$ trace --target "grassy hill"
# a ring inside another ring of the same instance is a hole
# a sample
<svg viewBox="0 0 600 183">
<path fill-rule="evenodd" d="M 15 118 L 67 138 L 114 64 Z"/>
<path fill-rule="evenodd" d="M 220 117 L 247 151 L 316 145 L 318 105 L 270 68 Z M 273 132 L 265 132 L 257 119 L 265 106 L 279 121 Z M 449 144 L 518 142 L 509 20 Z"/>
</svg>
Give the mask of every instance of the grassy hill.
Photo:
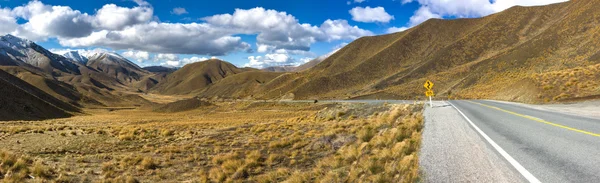
<svg viewBox="0 0 600 183">
<path fill-rule="evenodd" d="M 36 120 L 68 117 L 72 116 L 72 113 L 80 112 L 78 108 L 72 105 L 57 99 L 32 85 L 0 69 L 0 93 L 3 93 L 0 96 L 0 121 L 15 120 Z"/>
<path fill-rule="evenodd" d="M 230 63 L 215 59 L 204 61 L 186 65 L 182 68 L 168 75 L 163 82 L 158 83 L 152 90 L 162 94 L 173 95 L 183 95 L 193 93 L 197 93 L 203 90 L 208 86 L 220 80 L 233 75 L 253 69 L 238 68 Z"/>
<path fill-rule="evenodd" d="M 326 98 L 380 98 L 413 99 L 424 95 L 423 82 L 428 78 L 435 83 L 434 89 L 439 97 L 484 98 L 511 100 L 526 102 L 547 102 L 600 94 L 596 88 L 581 94 L 558 97 L 549 95 L 560 95 L 560 86 L 552 89 L 541 90 L 537 76 L 591 65 L 599 63 L 600 28 L 598 18 L 600 14 L 600 1 L 585 0 L 535 7 L 514 7 L 502 12 L 481 18 L 471 19 L 442 20 L 432 19 L 406 31 L 387 35 L 360 38 L 340 50 L 322 62 L 305 72 L 284 74 L 265 84 L 253 94 L 259 98 L 277 98 L 286 93 L 293 93 L 297 99 Z"/>
</svg>

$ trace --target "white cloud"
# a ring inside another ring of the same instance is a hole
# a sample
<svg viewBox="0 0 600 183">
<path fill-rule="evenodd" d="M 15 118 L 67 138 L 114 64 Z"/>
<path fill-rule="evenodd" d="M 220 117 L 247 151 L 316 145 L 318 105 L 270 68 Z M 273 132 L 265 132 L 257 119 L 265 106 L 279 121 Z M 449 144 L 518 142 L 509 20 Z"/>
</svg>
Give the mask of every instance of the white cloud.
<svg viewBox="0 0 600 183">
<path fill-rule="evenodd" d="M 2 34 L 2 35 L 10 33 L 16 29 L 17 29 L 18 25 L 15 17 L 12 16 L 12 13 L 10 9 L 6 8 L 2 8 L 1 10 L 0 8 L 0 26 L 0 34 Z"/>
<path fill-rule="evenodd" d="M 374 34 L 370 31 L 361 29 L 356 26 L 350 26 L 346 20 L 331 20 L 327 19 L 321 26 L 320 29 L 327 35 L 328 39 L 328 41 L 337 40 L 342 40 L 344 39 L 349 40 L 353 40 L 363 36 L 369 36 Z"/>
<path fill-rule="evenodd" d="M 353 39 L 367 35 L 373 35 L 370 31 L 363 30 L 355 26 L 351 26 L 344 20 L 327 20 L 319 27 L 313 26 L 309 24 L 302 24 L 293 16 L 285 12 L 281 12 L 274 10 L 268 10 L 260 7 L 246 10 L 237 8 L 233 14 L 223 14 L 202 18 L 208 23 L 239 34 L 258 34 L 256 43 L 260 46 L 258 51 L 265 52 L 270 49 L 304 50 L 308 51 L 312 43 L 319 41 L 326 41 L 344 39 Z M 331 31 L 331 23 L 335 23 L 339 30 L 335 31 Z M 336 34 L 328 34 L 332 32 Z"/>
<path fill-rule="evenodd" d="M 342 43 L 341 43 L 333 47 L 333 51 L 334 50 L 336 51 L 344 47 L 350 43 L 344 42 Z"/>
<path fill-rule="evenodd" d="M 145 51 L 138 51 L 131 50 L 124 52 L 120 55 L 122 55 L 127 58 L 131 60 L 135 60 L 141 63 L 145 61 L 150 60 L 150 53 L 149 53 Z"/>
<path fill-rule="evenodd" d="M 180 66 L 181 62 L 179 61 L 167 61 L 161 64 L 161 65 L 165 66 L 176 67 L 180 67 L 181 65 Z"/>
<path fill-rule="evenodd" d="M 204 22 L 186 23 L 168 23 L 160 22 L 154 14 L 153 8 L 148 2 L 141 0 L 132 0 L 139 5 L 132 7 L 121 7 L 115 4 L 107 4 L 89 14 L 71 8 L 67 6 L 57 6 L 49 5 L 34 0 L 22 6 L 0 9 L 0 33 L 4 34 L 8 33 L 35 41 L 56 38 L 61 46 L 72 47 L 102 47 L 114 50 L 133 50 L 150 54 L 150 60 L 154 59 L 153 54 L 189 54 L 213 56 L 218 56 L 240 51 L 253 52 L 251 45 L 243 41 L 240 35 L 256 35 L 256 48 L 261 53 L 274 53 L 280 50 L 286 50 L 285 54 L 310 56 L 314 55 L 310 50 L 311 45 L 317 42 L 324 42 L 340 40 L 352 40 L 362 36 L 374 35 L 371 31 L 366 30 L 348 24 L 347 20 L 326 20 L 320 25 L 313 25 L 299 22 L 295 17 L 285 12 L 265 9 L 260 7 L 249 9 L 236 9 L 233 13 L 216 15 L 203 18 Z M 177 59 L 164 59 L 171 61 L 182 61 Z M 18 24 L 20 18 L 23 23 Z"/>
<path fill-rule="evenodd" d="M 120 31 L 102 31 L 96 32 L 87 37 L 70 39 L 59 39 L 60 44 L 73 47 L 86 46 L 103 46 L 115 49 L 132 49 L 158 53 L 186 54 L 215 55 L 223 55 L 233 51 L 249 51 L 250 45 L 242 41 L 240 37 L 233 37 L 222 31 L 217 31 L 209 25 L 193 23 L 189 24 L 173 23 L 162 23 L 152 22 L 147 24 L 141 24 L 128 27 Z"/>
<path fill-rule="evenodd" d="M 96 11 L 95 15 L 89 15 L 73 9 L 67 6 L 53 6 L 44 4 L 40 1 L 32 1 L 22 6 L 17 6 L 11 10 L 11 14 L 12 18 L 21 18 L 27 21 L 27 22 L 16 27 L 12 26 L 11 34 L 33 40 L 44 40 L 50 37 L 69 38 L 75 38 L 88 36 L 95 31 L 112 30 L 119 30 L 132 25 L 146 23 L 153 19 L 153 9 L 149 6 L 140 6 L 131 8 L 121 7 L 114 4 L 108 4 Z M 7 18 L 3 18 L 5 13 L 0 12 L 0 21 Z M 144 1 L 135 1 L 139 4 L 148 4 Z M 9 30 L 3 30 L 4 33 L 9 32 Z"/>
<path fill-rule="evenodd" d="M 177 59 L 164 60 L 160 60 L 162 61 L 160 65 L 172 67 L 182 67 L 186 65 L 187 64 L 199 62 L 209 60 L 209 58 L 205 57 L 192 57 L 180 59 L 175 55 L 164 55 L 157 54 L 155 58 L 156 60 L 158 57 L 169 58 L 175 58 Z M 212 57 L 215 58 L 217 57 Z"/>
<path fill-rule="evenodd" d="M 311 60 L 312 60 L 312 58 L 308 58 L 306 57 L 298 59 L 294 58 L 288 54 L 284 53 L 273 53 L 269 54 L 265 54 L 264 56 L 252 56 L 248 57 L 249 62 L 248 63 L 244 65 L 244 67 L 263 68 L 277 66 L 297 66 L 305 63 Z"/>
<path fill-rule="evenodd" d="M 415 26 L 431 18 L 454 17 L 464 18 L 473 17 L 479 17 L 502 11 L 516 5 L 524 6 L 545 5 L 555 3 L 564 2 L 568 0 L 490 0 L 455 0 L 451 1 L 447 0 L 403 0 L 402 4 L 416 2 L 420 4 L 421 6 L 410 19 L 409 23 L 405 26 L 408 28 Z"/>
<path fill-rule="evenodd" d="M 25 36 L 29 38 L 40 39 L 44 39 L 50 36 L 67 37 L 77 37 L 89 35 L 93 30 L 92 21 L 93 17 L 81 12 L 77 10 L 74 10 L 67 6 L 53 6 L 45 5 L 39 1 L 30 1 L 29 3 L 23 6 L 16 7 L 12 10 L 12 14 L 16 17 L 22 18 L 28 20 L 28 22 L 20 26 L 14 33 L 18 36 Z"/>
<path fill-rule="evenodd" d="M 348 6 L 349 5 L 353 3 L 360 3 L 368 1 L 366 0 L 355 0 L 351 1 L 347 1 Z"/>
<path fill-rule="evenodd" d="M 368 6 L 364 8 L 362 7 L 356 7 L 350 10 L 349 12 L 352 16 L 352 20 L 360 22 L 365 22 L 369 23 L 374 22 L 379 22 L 388 23 L 389 21 L 394 19 L 394 17 L 387 13 L 383 7 L 378 7 L 372 8 Z"/>
<path fill-rule="evenodd" d="M 187 10 L 186 9 L 181 7 L 176 7 L 178 8 L 173 8 L 173 11 L 172 9 L 171 14 L 180 15 L 184 14 L 188 14 Z"/>
<path fill-rule="evenodd" d="M 168 61 L 179 60 L 179 57 L 175 54 L 157 54 L 154 58 L 155 61 L 163 61 L 167 60 Z"/>
<path fill-rule="evenodd" d="M 56 54 L 61 55 L 65 54 L 65 53 L 73 51 L 77 51 L 81 56 L 89 57 L 97 53 L 110 53 L 111 51 L 104 49 L 100 48 L 90 49 L 72 49 L 66 48 L 68 49 L 50 49 L 49 51 Z"/>
<path fill-rule="evenodd" d="M 404 31 L 408 29 L 407 27 L 391 27 L 387 29 L 386 33 L 393 33 L 400 32 Z"/>
<path fill-rule="evenodd" d="M 145 23 L 149 21 L 153 18 L 153 8 L 146 6 L 134 7 L 132 8 L 120 7 L 114 4 L 107 4 L 97 11 L 95 18 L 95 25 L 99 28 L 110 30 L 121 30 L 128 26 Z"/>
</svg>

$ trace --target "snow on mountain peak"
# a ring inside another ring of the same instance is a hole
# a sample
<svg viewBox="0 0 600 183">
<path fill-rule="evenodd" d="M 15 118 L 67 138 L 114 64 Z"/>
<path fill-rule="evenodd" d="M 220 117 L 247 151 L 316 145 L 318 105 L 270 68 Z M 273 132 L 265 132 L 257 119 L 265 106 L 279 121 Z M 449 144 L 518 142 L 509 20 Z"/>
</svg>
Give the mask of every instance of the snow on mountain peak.
<svg viewBox="0 0 600 183">
<path fill-rule="evenodd" d="M 77 51 L 69 51 L 65 53 L 64 52 L 63 56 L 72 60 L 76 61 L 80 63 L 86 64 L 88 60 L 88 58 L 84 56 L 83 56 Z"/>
<path fill-rule="evenodd" d="M 31 43 L 33 43 L 32 41 L 25 39 L 20 38 L 12 35 L 10 34 L 6 34 L 8 35 L 0 36 L 0 42 L 1 46 L 6 47 L 21 48 L 19 49 L 30 47 Z"/>
</svg>

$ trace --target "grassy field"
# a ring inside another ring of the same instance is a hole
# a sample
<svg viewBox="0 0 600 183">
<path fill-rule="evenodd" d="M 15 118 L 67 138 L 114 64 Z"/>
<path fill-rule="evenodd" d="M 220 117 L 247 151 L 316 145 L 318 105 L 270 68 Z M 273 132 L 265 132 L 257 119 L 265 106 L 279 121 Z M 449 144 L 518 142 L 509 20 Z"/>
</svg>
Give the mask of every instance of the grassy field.
<svg viewBox="0 0 600 183">
<path fill-rule="evenodd" d="M 413 105 L 323 104 L 295 103 L 262 103 L 238 102 L 234 103 L 220 103 L 195 110 L 177 113 L 160 113 L 147 110 L 111 110 L 101 109 L 87 110 L 88 115 L 82 115 L 69 118 L 40 121 L 1 122 L 0 133 L 0 181 L 9 182 L 251 182 L 414 182 L 419 180 L 417 152 L 420 146 L 421 130 L 423 124 L 422 107 Z"/>
</svg>

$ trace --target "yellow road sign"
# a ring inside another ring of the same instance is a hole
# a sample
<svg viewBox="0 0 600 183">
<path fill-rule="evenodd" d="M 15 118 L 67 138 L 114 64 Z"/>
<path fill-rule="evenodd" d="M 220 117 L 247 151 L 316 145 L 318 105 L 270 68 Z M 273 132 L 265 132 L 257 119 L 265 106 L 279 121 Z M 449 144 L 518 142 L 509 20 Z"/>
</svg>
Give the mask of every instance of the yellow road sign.
<svg viewBox="0 0 600 183">
<path fill-rule="evenodd" d="M 424 86 L 427 90 L 431 90 L 434 84 L 432 83 L 434 82 L 432 82 L 428 80 L 427 80 L 424 85 Z"/>
<path fill-rule="evenodd" d="M 426 96 L 430 97 L 428 96 L 434 96 L 434 94 L 433 90 L 429 90 L 425 92 Z"/>
</svg>

